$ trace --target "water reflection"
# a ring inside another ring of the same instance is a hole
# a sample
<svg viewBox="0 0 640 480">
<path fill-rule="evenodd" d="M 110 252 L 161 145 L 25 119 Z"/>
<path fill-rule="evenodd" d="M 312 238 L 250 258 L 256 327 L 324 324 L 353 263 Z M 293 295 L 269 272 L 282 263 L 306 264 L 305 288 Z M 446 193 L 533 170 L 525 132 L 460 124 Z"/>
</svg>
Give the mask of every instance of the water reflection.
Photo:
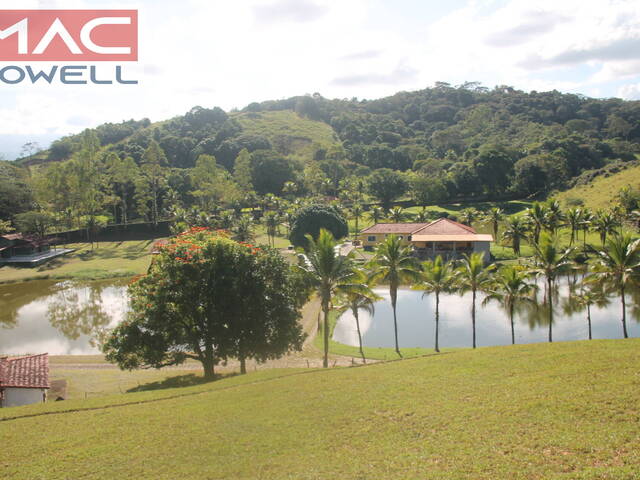
<svg viewBox="0 0 640 480">
<path fill-rule="evenodd" d="M 0 286 L 0 353 L 16 354 L 48 352 L 52 354 L 89 354 L 98 353 L 97 340 L 104 329 L 113 326 L 123 319 L 128 307 L 125 281 L 74 282 L 36 281 Z"/>
<path fill-rule="evenodd" d="M 553 341 L 583 340 L 589 337 L 586 303 L 580 301 L 581 291 L 581 275 L 577 275 L 577 280 L 572 276 L 564 277 L 555 285 L 553 293 Z M 398 294 L 398 314 L 400 345 L 405 348 L 418 347 L 434 348 L 434 324 L 435 299 L 434 295 L 426 295 L 422 300 L 422 292 L 404 289 Z M 459 295 L 441 295 L 440 312 L 440 345 L 446 347 L 470 347 L 472 339 L 471 320 L 471 294 Z M 544 300 L 545 291 L 541 282 L 536 302 L 518 304 L 514 314 L 516 343 L 531 343 L 548 341 L 549 306 Z M 376 293 L 385 299 L 376 303 L 376 311 L 373 317 L 363 312 L 360 317 L 364 347 L 393 347 L 393 324 L 388 289 L 376 288 Z M 480 295 L 477 310 L 477 333 L 479 346 L 506 345 L 511 343 L 509 315 L 500 305 L 493 302 L 481 308 L 482 299 Z M 603 297 L 589 306 L 593 338 L 622 338 L 621 307 L 620 298 L 610 292 L 603 292 Z M 359 345 L 353 316 L 348 312 L 340 317 L 334 330 L 333 340 L 355 346 Z M 627 311 L 629 336 L 640 337 L 640 293 L 636 289 L 627 294 Z"/>
</svg>

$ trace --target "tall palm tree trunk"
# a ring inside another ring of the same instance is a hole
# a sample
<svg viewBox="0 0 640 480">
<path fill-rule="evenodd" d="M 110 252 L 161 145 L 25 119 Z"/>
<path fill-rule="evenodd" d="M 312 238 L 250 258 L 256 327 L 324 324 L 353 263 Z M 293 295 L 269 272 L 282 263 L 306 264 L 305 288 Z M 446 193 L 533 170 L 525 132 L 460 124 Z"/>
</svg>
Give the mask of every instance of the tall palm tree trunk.
<svg viewBox="0 0 640 480">
<path fill-rule="evenodd" d="M 440 352 L 439 347 L 439 294 L 440 293 L 436 292 L 436 300 L 435 321 L 436 328 L 435 331 L 435 350 L 436 352 Z"/>
<path fill-rule="evenodd" d="M 551 344 L 552 340 L 553 342 L 552 337 L 553 311 L 552 292 L 552 284 L 551 277 L 547 277 L 547 293 L 549 313 L 549 319 L 548 317 L 549 323 L 548 340 Z"/>
<path fill-rule="evenodd" d="M 514 318 L 514 306 L 512 303 L 509 308 L 510 321 L 511 331 L 512 345 L 515 345 L 515 339 Z"/>
<path fill-rule="evenodd" d="M 393 314 L 394 326 L 395 346 L 395 350 L 398 356 L 402 358 L 402 355 L 399 348 L 398 333 L 397 319 L 396 312 L 397 288 L 392 286 L 390 288 L 390 292 Z"/>
<path fill-rule="evenodd" d="M 588 336 L 589 340 L 592 340 L 592 327 L 591 323 L 590 306 L 591 305 L 587 304 L 587 310 L 588 330 Z"/>
<path fill-rule="evenodd" d="M 472 294 L 472 321 L 473 339 L 472 341 L 474 350 L 476 347 L 476 291 L 477 290 L 473 289 Z"/>
<path fill-rule="evenodd" d="M 364 363 L 366 364 L 366 360 L 365 355 L 363 351 L 363 348 L 361 332 L 359 321 L 358 307 L 357 309 L 356 307 L 353 311 L 356 324 L 359 342 L 359 347 L 360 353 Z"/>
<path fill-rule="evenodd" d="M 328 368 L 328 362 L 329 340 L 329 323 L 328 319 L 329 313 L 328 302 L 323 302 L 324 323 L 323 334 L 324 351 L 323 360 L 323 368 Z"/>
<path fill-rule="evenodd" d="M 622 285 L 620 291 L 621 295 L 622 307 L 622 317 L 623 335 L 625 339 L 629 337 L 628 336 L 626 321 L 626 308 L 625 291 L 625 287 L 626 286 Z"/>
</svg>

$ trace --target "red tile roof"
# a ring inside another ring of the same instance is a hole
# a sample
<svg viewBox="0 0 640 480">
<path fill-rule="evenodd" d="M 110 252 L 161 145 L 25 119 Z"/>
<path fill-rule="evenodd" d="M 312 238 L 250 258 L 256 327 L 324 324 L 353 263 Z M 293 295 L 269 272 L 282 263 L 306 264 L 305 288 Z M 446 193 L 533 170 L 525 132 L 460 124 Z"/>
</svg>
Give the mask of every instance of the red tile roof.
<svg viewBox="0 0 640 480">
<path fill-rule="evenodd" d="M 413 232 L 416 235 L 461 235 L 476 234 L 476 230 L 471 227 L 446 218 L 441 218 L 426 225 L 417 231 Z"/>
<path fill-rule="evenodd" d="M 410 234 L 427 226 L 427 223 L 379 223 L 365 229 L 360 232 L 362 234 Z"/>
<path fill-rule="evenodd" d="M 0 388 L 12 387 L 15 388 L 50 388 L 49 379 L 49 368 L 48 353 L 43 354 L 11 358 L 5 357 L 0 359 Z"/>
</svg>

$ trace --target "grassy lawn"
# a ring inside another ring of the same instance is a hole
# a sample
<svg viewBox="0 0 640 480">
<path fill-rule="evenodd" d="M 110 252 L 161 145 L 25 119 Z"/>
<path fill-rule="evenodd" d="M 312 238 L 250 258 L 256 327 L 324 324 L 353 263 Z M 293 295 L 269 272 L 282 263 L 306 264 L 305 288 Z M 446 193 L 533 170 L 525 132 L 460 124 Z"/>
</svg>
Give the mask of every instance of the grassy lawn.
<svg viewBox="0 0 640 480">
<path fill-rule="evenodd" d="M 266 233 L 266 226 L 259 224 L 254 226 L 255 243 L 260 244 L 269 245 L 269 238 Z M 275 248 L 281 249 L 286 248 L 290 245 L 290 241 L 286 236 L 287 232 L 285 227 L 281 225 L 280 231 L 280 235 L 275 235 Z"/>
<path fill-rule="evenodd" d="M 69 244 L 65 246 L 69 248 L 75 248 L 76 251 L 48 262 L 38 267 L 31 268 L 25 267 L 12 267 L 6 266 L 0 267 L 0 283 L 49 278 L 54 279 L 97 279 L 119 277 L 126 277 L 145 272 L 150 264 L 152 248 L 154 241 L 150 240 L 137 241 L 103 242 L 94 245 L 94 250 L 89 243 Z"/>
<path fill-rule="evenodd" d="M 61 402 L 38 406 L 3 409 L 0 418 L 68 410 L 55 415 L 25 417 L 0 422 L 4 461 L 0 463 L 0 475 L 3 479 L 130 478 L 339 479 L 390 478 L 415 479 L 635 479 L 640 469 L 640 406 L 637 401 L 640 339 L 483 348 L 354 368 L 299 372 L 264 371 L 184 388 L 172 388 L 95 399 Z"/>
</svg>

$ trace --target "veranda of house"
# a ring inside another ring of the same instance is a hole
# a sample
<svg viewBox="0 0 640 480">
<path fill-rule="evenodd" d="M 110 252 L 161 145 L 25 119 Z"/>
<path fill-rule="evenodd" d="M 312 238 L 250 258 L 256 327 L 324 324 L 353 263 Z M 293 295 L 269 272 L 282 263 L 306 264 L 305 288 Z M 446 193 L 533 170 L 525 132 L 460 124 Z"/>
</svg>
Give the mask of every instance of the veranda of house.
<svg viewBox="0 0 640 480">
<path fill-rule="evenodd" d="M 361 231 L 359 237 L 365 250 L 373 250 L 377 244 L 381 242 L 390 235 L 395 235 L 400 238 L 403 244 L 412 246 L 417 257 L 423 259 L 434 258 L 440 255 L 446 260 L 456 260 L 473 253 L 484 253 L 485 262 L 490 261 L 490 243 L 494 240 L 491 234 L 478 234 L 473 228 L 446 218 L 442 218 L 429 223 L 384 223 L 376 224 Z"/>
</svg>

